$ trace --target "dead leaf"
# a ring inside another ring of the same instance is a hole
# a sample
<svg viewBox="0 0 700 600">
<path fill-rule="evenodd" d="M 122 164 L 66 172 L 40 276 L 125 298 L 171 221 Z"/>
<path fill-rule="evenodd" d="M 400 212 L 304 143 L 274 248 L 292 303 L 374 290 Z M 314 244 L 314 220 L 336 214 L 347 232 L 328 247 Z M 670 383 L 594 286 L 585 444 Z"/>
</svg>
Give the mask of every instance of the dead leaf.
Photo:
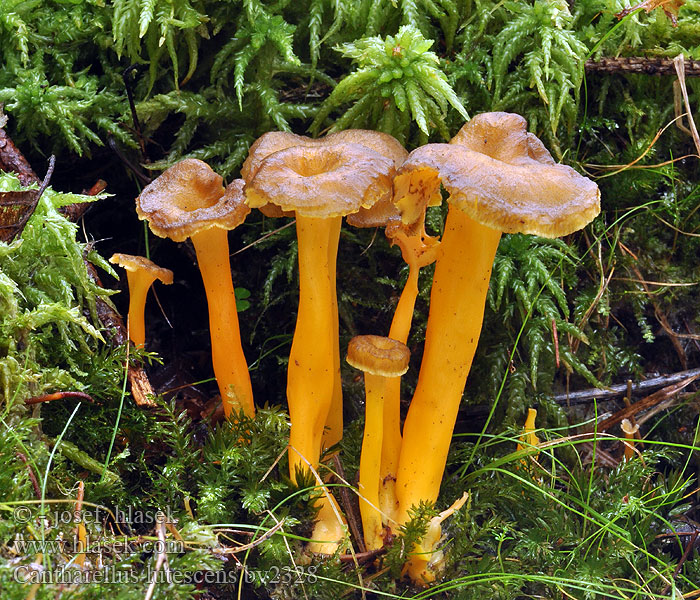
<svg viewBox="0 0 700 600">
<path fill-rule="evenodd" d="M 641 2 L 631 7 L 624 9 L 618 13 L 616 13 L 616 17 L 620 20 L 632 13 L 640 9 L 644 9 L 646 13 L 648 13 L 657 8 L 661 8 L 664 12 L 671 22 L 673 27 L 677 27 L 678 23 L 677 17 L 679 10 L 685 2 L 685 0 L 644 0 Z"/>
</svg>

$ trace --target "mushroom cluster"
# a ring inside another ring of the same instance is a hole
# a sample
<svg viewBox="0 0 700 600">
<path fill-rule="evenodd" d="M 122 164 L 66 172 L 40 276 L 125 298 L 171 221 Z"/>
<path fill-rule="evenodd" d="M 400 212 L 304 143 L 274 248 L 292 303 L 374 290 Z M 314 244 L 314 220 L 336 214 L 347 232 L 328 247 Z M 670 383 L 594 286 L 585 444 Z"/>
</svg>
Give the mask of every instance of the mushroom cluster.
<svg viewBox="0 0 700 600">
<path fill-rule="evenodd" d="M 296 325 L 288 363 L 286 392 L 291 424 L 288 458 L 290 479 L 295 482 L 312 473 L 322 491 L 314 500 L 318 513 L 311 551 L 337 552 L 347 529 L 342 513 L 317 472 L 322 451 L 338 443 L 343 431 L 338 312 L 335 270 L 342 217 L 355 227 L 382 227 L 409 267 L 408 279 L 397 306 L 388 336 L 362 335 L 352 339 L 347 350 L 347 363 L 364 372 L 366 412 L 358 491 L 365 544 L 370 551 L 382 548 L 388 536 L 409 520 L 409 510 L 422 502 L 436 502 L 454 425 L 481 329 L 492 264 L 502 234 L 519 232 L 548 237 L 564 236 L 586 226 L 601 210 L 597 185 L 567 166 L 556 163 L 540 141 L 528 131 L 523 117 L 505 113 L 485 113 L 470 120 L 448 144 L 427 144 L 409 153 L 388 134 L 361 130 L 344 131 L 316 139 L 280 132 L 266 133 L 253 144 L 238 179 L 224 189 L 222 179 L 201 161 L 185 160 L 172 167 L 144 189 L 137 201 L 137 211 L 155 234 L 180 242 L 189 237 L 195 246 L 209 305 L 213 365 L 227 417 L 254 416 L 253 394 L 240 339 L 226 235 L 255 207 L 269 217 L 294 216 L 298 240 L 299 300 Z M 408 339 L 417 294 L 419 269 L 435 262 L 423 356 L 416 388 L 401 429 L 400 382 L 409 365 Z M 430 522 L 428 534 L 414 547 L 405 570 L 416 583 L 432 582 L 442 561 L 441 522 L 466 502 L 466 495 Z M 441 204 L 444 189 L 449 207 L 441 240 L 428 236 L 424 224 L 427 207 Z M 535 444 L 533 410 L 526 425 L 527 443 Z"/>
</svg>

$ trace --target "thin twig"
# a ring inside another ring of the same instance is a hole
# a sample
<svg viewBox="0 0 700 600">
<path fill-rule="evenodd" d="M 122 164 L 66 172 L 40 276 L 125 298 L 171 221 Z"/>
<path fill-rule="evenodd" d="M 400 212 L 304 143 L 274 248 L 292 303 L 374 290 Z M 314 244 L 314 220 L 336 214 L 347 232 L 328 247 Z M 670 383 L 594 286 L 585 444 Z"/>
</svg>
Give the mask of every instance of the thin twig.
<svg viewBox="0 0 700 600">
<path fill-rule="evenodd" d="M 76 399 L 82 401 L 87 401 L 91 403 L 96 404 L 95 400 L 89 395 L 85 393 L 76 391 L 65 391 L 61 392 L 58 392 L 46 394 L 29 398 L 25 400 L 25 404 L 30 405 L 58 400 L 69 399 Z"/>
</svg>

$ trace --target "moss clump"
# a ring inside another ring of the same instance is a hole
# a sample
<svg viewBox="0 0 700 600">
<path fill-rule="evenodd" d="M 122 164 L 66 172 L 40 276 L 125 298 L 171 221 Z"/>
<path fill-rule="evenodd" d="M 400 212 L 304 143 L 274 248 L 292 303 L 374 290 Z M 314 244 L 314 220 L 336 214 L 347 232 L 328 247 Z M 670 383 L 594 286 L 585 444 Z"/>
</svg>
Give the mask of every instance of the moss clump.
<svg viewBox="0 0 700 600">
<path fill-rule="evenodd" d="M 101 197 L 57 192 L 48 187 L 41 196 L 21 235 L 11 243 L 0 243 L 0 400 L 6 411 L 30 396 L 63 390 L 86 391 L 98 395 L 105 392 L 104 385 L 88 385 L 90 375 L 102 370 L 100 377 L 103 381 L 119 379 L 117 372 L 104 372 L 105 364 L 118 368 L 117 364 L 104 359 L 108 350 L 97 314 L 96 298 L 106 298 L 109 292 L 98 285 L 90 276 L 85 260 L 112 272 L 108 264 L 87 244 L 77 241 L 78 227 L 63 216 L 58 209 L 69 204 L 95 200 Z M 1 174 L 0 179 L 0 192 L 21 191 L 22 187 L 14 174 Z"/>
</svg>

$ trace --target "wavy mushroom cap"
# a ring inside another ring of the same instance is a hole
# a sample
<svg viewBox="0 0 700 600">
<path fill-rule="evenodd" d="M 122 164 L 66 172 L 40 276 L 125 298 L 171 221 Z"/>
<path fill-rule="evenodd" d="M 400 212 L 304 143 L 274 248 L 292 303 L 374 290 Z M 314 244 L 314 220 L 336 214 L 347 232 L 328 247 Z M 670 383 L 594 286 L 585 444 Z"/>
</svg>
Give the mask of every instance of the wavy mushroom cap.
<svg viewBox="0 0 700 600">
<path fill-rule="evenodd" d="M 387 337 L 372 335 L 362 335 L 352 338 L 349 342 L 346 361 L 352 366 L 364 372 L 385 377 L 397 377 L 403 375 L 408 369 L 410 357 L 410 351 L 406 345 L 399 341 Z"/>
<path fill-rule="evenodd" d="M 315 139 L 287 132 L 268 132 L 259 137 L 250 147 L 248 156 L 241 169 L 241 177 L 248 181 L 254 176 L 263 160 L 272 153 L 296 146 L 310 147 L 346 143 L 352 143 L 359 144 L 392 159 L 397 168 L 409 154 L 397 139 L 388 134 L 370 130 L 350 129 L 334 133 L 324 137 Z"/>
<path fill-rule="evenodd" d="M 376 203 L 391 197 L 392 189 L 392 178 L 395 173 L 394 164 L 392 160 L 360 144 L 344 143 L 292 147 L 272 153 L 263 160 L 251 180 L 246 183 L 245 190 L 248 205 L 254 209 L 272 203 L 286 211 L 294 211 L 302 216 L 321 218 L 347 215 L 358 211 L 361 207 L 370 208 Z"/>
<path fill-rule="evenodd" d="M 178 242 L 182 242 L 194 233 L 215 227 L 228 230 L 233 229 L 242 223 L 251 209 L 246 205 L 243 190 L 244 183 L 242 179 L 235 180 L 224 189 L 222 177 L 217 174 L 204 162 L 196 159 L 185 159 L 166 170 L 143 190 L 136 201 L 136 208 L 139 218 L 148 221 L 151 231 L 161 237 L 166 237 Z"/>
<path fill-rule="evenodd" d="M 451 196 L 447 199 L 482 225 L 508 233 L 520 232 L 549 237 L 560 237 L 582 228 L 600 212 L 600 194 L 596 184 L 567 166 L 555 163 L 540 141 L 526 130 L 526 122 L 521 116 L 504 113 L 486 113 L 471 120 L 449 144 L 431 144 L 423 146 L 412 152 L 399 170 L 395 182 L 395 200 L 405 223 L 412 223 L 421 217 L 429 198 L 435 198 L 440 182 Z"/>
<path fill-rule="evenodd" d="M 519 114 L 500 112 L 491 112 L 477 115 L 462 127 L 449 143 L 462 145 L 493 158 L 514 164 L 524 157 L 529 157 L 541 163 L 557 164 L 542 142 L 534 134 L 527 132 L 527 121 Z"/>
<path fill-rule="evenodd" d="M 330 144 L 333 143 L 350 143 L 359 144 L 377 152 L 382 155 L 393 160 L 396 169 L 401 165 L 408 155 L 407 151 L 395 137 L 385 133 L 371 130 L 357 129 L 349 129 L 327 135 L 323 140 Z"/>
<path fill-rule="evenodd" d="M 143 271 L 149 273 L 164 284 L 169 285 L 173 283 L 173 271 L 160 267 L 150 260 L 144 257 L 120 253 L 115 253 L 110 257 L 109 262 L 117 265 L 131 272 Z"/>
</svg>

